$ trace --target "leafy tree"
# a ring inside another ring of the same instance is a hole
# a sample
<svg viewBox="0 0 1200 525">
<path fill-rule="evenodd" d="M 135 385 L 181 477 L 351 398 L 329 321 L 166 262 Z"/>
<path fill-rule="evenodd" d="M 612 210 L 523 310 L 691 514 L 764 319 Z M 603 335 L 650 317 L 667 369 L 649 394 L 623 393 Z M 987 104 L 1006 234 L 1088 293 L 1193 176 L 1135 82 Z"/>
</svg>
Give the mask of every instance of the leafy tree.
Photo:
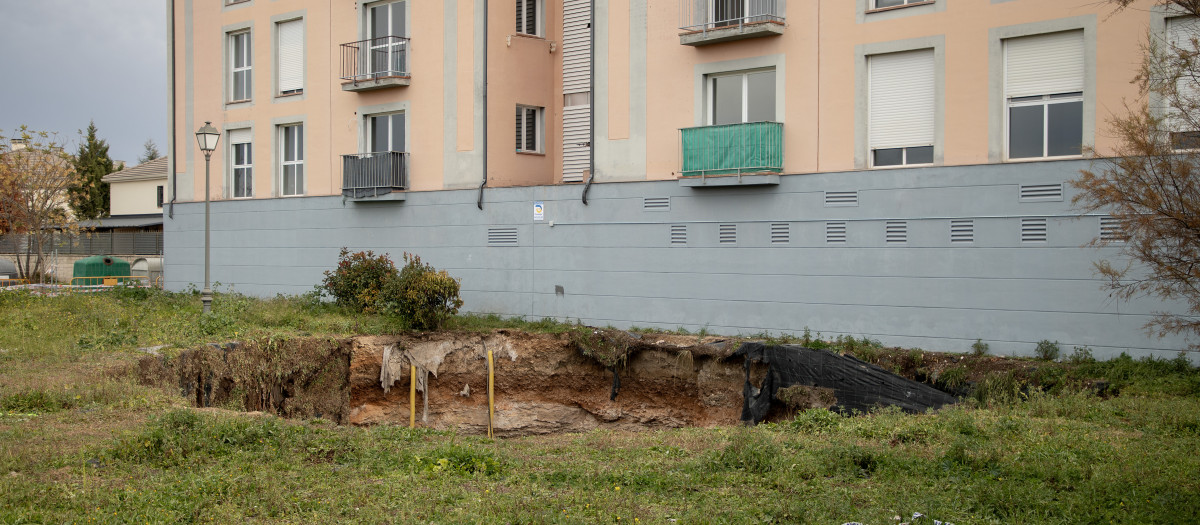
<svg viewBox="0 0 1200 525">
<path fill-rule="evenodd" d="M 74 160 L 74 167 L 79 176 L 78 184 L 71 189 L 71 207 L 78 219 L 95 219 L 107 216 L 109 212 L 110 194 L 110 186 L 101 179 L 114 171 L 114 164 L 108 153 L 109 146 L 106 141 L 97 138 L 97 127 L 90 121 L 85 138 Z"/>
<path fill-rule="evenodd" d="M 45 253 L 51 247 L 53 231 L 58 228 L 74 233 L 78 230 L 77 224 L 66 210 L 70 188 L 77 186 L 78 178 L 70 158 L 52 135 L 23 126 L 16 130 L 15 137 L 25 141 L 25 148 L 0 154 L 0 221 L 8 233 L 18 235 L 18 247 L 17 268 L 22 277 L 34 281 L 41 281 L 45 273 Z M 0 130 L 0 142 L 8 138 Z"/>
<path fill-rule="evenodd" d="M 1111 131 L 1118 143 L 1112 152 L 1097 153 L 1096 169 L 1083 170 L 1072 185 L 1079 190 L 1072 203 L 1082 212 L 1106 212 L 1122 227 L 1119 235 L 1095 239 L 1091 244 L 1119 246 L 1123 262 L 1098 261 L 1096 269 L 1116 296 L 1125 299 L 1143 295 L 1186 303 L 1186 312 L 1160 312 L 1145 327 L 1160 337 L 1171 333 L 1200 334 L 1200 23 L 1195 33 L 1171 42 L 1153 34 L 1147 41 L 1143 62 L 1134 80 L 1142 95 L 1136 103 L 1127 103 L 1125 112 L 1109 119 Z M 1183 15 L 1200 16 L 1200 0 L 1155 0 L 1155 4 Z M 1108 0 L 1119 10 L 1129 7 L 1136 0 Z"/>
<path fill-rule="evenodd" d="M 148 139 L 144 144 L 144 154 L 138 159 L 138 163 L 141 164 L 162 157 L 155 143 L 152 139 Z"/>
</svg>

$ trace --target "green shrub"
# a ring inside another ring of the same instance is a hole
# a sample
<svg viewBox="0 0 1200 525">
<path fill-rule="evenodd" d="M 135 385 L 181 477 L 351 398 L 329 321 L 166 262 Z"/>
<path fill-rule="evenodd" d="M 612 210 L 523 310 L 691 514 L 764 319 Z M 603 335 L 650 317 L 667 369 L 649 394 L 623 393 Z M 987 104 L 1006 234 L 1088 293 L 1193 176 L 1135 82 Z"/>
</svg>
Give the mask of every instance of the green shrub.
<svg viewBox="0 0 1200 525">
<path fill-rule="evenodd" d="M 972 351 L 973 355 L 978 356 L 983 356 L 988 354 L 990 348 L 988 344 L 981 341 L 981 339 L 977 339 L 971 346 Z"/>
<path fill-rule="evenodd" d="M 708 462 L 711 470 L 716 471 L 741 471 L 758 474 L 764 474 L 774 470 L 777 459 L 783 455 L 782 447 L 770 439 L 768 435 L 750 430 L 744 430 L 733 433 L 729 442 L 720 450 L 712 453 Z"/>
<path fill-rule="evenodd" d="M 1090 348 L 1086 346 L 1075 346 L 1072 354 L 1067 358 L 1069 363 L 1076 365 L 1095 362 L 1096 360 L 1093 355 Z"/>
<path fill-rule="evenodd" d="M 840 414 L 828 410 L 824 408 L 814 408 L 797 413 L 794 419 L 786 424 L 790 430 L 803 433 L 814 434 L 820 434 L 837 428 L 840 424 L 843 418 Z"/>
<path fill-rule="evenodd" d="M 459 296 L 460 286 L 459 282 L 444 271 L 437 270 L 429 264 L 422 263 L 418 255 L 404 253 L 405 265 L 398 274 L 385 282 L 378 296 L 378 311 L 401 318 L 410 328 L 421 330 L 437 330 L 452 316 L 457 313 L 463 302 Z"/>
<path fill-rule="evenodd" d="M 371 251 L 351 253 L 344 247 L 340 250 L 338 266 L 335 270 L 324 272 L 325 277 L 320 287 L 323 292 L 333 297 L 338 304 L 357 312 L 374 313 L 382 287 L 398 274 L 394 264 L 386 254 L 376 255 Z"/>
<path fill-rule="evenodd" d="M 1035 349 L 1035 354 L 1039 359 L 1047 361 L 1053 361 L 1057 360 L 1060 354 L 1060 349 L 1057 342 L 1052 342 L 1048 340 L 1042 340 L 1037 345 Z"/>
</svg>

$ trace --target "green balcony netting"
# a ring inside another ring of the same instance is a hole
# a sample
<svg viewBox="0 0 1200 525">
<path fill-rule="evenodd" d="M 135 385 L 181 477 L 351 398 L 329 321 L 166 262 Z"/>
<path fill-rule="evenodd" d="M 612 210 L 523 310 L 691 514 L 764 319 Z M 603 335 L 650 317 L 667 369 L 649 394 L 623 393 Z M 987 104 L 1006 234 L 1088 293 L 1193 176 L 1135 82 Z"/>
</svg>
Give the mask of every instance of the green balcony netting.
<svg viewBox="0 0 1200 525">
<path fill-rule="evenodd" d="M 783 124 L 776 122 L 756 122 L 752 123 L 707 126 L 681 129 L 682 147 L 682 175 L 689 176 L 735 174 L 763 172 L 781 172 L 783 165 Z"/>
</svg>

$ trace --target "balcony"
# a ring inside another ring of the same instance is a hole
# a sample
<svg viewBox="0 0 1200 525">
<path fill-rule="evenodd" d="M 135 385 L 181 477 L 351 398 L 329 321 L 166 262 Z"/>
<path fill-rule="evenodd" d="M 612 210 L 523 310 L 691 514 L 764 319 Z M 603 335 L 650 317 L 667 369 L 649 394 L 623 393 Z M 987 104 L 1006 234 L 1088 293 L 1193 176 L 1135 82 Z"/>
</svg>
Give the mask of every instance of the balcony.
<svg viewBox="0 0 1200 525">
<path fill-rule="evenodd" d="M 781 0 L 680 0 L 680 41 L 681 45 L 698 46 L 758 37 L 777 36 L 783 33 L 785 26 Z"/>
<path fill-rule="evenodd" d="M 404 200 L 407 187 L 407 153 L 401 152 L 389 151 L 343 155 L 343 196 L 351 200 L 361 201 Z"/>
<path fill-rule="evenodd" d="M 682 153 L 681 186 L 766 185 L 779 184 L 779 174 L 783 169 L 783 124 L 776 122 L 756 122 L 685 128 L 681 129 Z"/>
<path fill-rule="evenodd" d="M 408 59 L 409 39 L 404 37 L 386 36 L 341 45 L 342 65 L 342 91 L 358 92 L 410 85 L 411 78 L 408 68 Z"/>
</svg>

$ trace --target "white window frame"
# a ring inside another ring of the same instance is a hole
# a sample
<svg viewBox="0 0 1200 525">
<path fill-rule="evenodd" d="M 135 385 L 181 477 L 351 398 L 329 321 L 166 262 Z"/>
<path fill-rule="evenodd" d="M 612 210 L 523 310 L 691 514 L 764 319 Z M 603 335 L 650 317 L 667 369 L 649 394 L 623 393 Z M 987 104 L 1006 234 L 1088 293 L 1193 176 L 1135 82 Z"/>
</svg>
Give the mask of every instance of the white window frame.
<svg viewBox="0 0 1200 525">
<path fill-rule="evenodd" d="M 520 145 L 515 149 L 519 153 L 533 153 L 540 154 L 544 153 L 544 107 L 518 104 L 516 107 L 521 115 L 520 128 L 519 135 L 515 138 L 520 139 Z M 528 127 L 531 123 L 526 118 L 526 110 L 535 109 L 535 115 L 532 123 L 534 127 L 535 149 L 532 150 L 525 148 L 524 137 L 527 135 Z"/>
<path fill-rule="evenodd" d="M 233 142 L 232 139 L 228 142 L 230 170 L 229 193 L 231 199 L 240 199 L 253 198 L 254 194 L 253 173 L 253 141 L 239 142 Z M 240 169 L 245 169 L 248 180 L 245 194 L 238 196 L 238 184 L 237 171 Z M 236 151 L 239 146 L 245 146 L 248 151 L 250 162 L 243 164 L 237 164 L 237 158 Z M 232 130 L 226 134 L 232 137 Z"/>
<path fill-rule="evenodd" d="M 751 74 L 768 72 L 778 73 L 774 67 L 769 67 L 729 72 L 717 73 L 706 75 L 705 82 L 706 97 L 705 112 L 705 125 L 714 126 L 715 108 L 715 85 L 718 78 L 741 76 L 742 80 L 742 93 L 741 124 L 749 123 L 749 90 L 748 79 Z M 776 114 L 778 114 L 778 101 L 774 100 L 771 104 L 776 105 Z M 777 122 L 773 118 L 770 122 Z"/>
<path fill-rule="evenodd" d="M 411 69 L 411 55 L 405 56 L 405 71 L 393 71 L 391 67 L 395 62 L 394 54 L 408 53 L 408 41 L 404 40 L 382 44 L 375 44 L 374 39 L 392 36 L 403 38 L 408 38 L 411 12 L 409 10 L 409 0 L 385 0 L 364 5 L 364 13 L 363 40 L 370 42 L 367 48 L 372 55 L 378 50 L 385 50 L 387 54 L 386 68 L 376 71 L 374 59 L 367 59 L 367 65 L 372 75 L 379 75 L 386 72 L 403 73 L 409 73 Z M 405 27 L 398 28 L 392 27 L 392 19 L 389 15 L 388 25 L 389 29 L 386 35 L 374 35 L 374 9 L 387 5 L 389 11 L 398 7 L 404 10 Z"/>
<path fill-rule="evenodd" d="M 228 74 L 228 98 L 227 103 L 238 103 L 250 101 L 253 97 L 253 75 L 252 71 L 253 61 L 252 32 L 248 29 L 228 33 L 227 38 L 229 67 Z M 235 99 L 236 73 L 245 71 L 247 82 L 246 98 Z M 236 66 L 237 61 L 235 39 L 245 37 L 244 53 L 245 66 L 241 67 Z"/>
<path fill-rule="evenodd" d="M 280 164 L 279 173 L 279 182 L 280 196 L 301 196 L 305 194 L 306 177 L 304 171 L 304 123 L 294 123 L 278 125 L 279 138 L 278 142 L 279 146 L 278 156 Z M 286 193 L 286 169 L 290 166 L 298 166 L 297 174 L 296 189 L 295 193 Z M 295 149 L 298 159 L 287 159 L 287 152 L 288 138 L 290 129 L 295 129 L 300 143 Z"/>
<path fill-rule="evenodd" d="M 1084 141 L 1080 142 L 1080 154 L 1048 156 L 1049 126 L 1049 106 L 1056 104 L 1078 102 L 1082 105 L 1086 100 L 1083 92 L 1067 93 L 1008 98 L 1005 99 L 1003 136 L 1004 148 L 1004 157 L 1006 161 L 1015 162 L 1082 158 Z M 1043 135 L 1042 148 L 1042 156 L 1012 158 L 1011 153 L 1011 130 L 1010 126 L 1011 110 L 1018 107 L 1030 107 L 1033 106 L 1042 106 L 1042 131 Z M 1082 132 L 1083 121 L 1081 117 L 1080 127 Z"/>
<path fill-rule="evenodd" d="M 538 37 L 544 37 L 545 32 L 544 25 L 544 9 L 543 0 L 518 0 L 515 2 L 516 10 L 516 21 L 520 22 L 520 29 L 516 31 L 519 34 Z M 535 33 L 526 33 L 524 30 L 528 21 L 525 14 L 526 12 L 525 6 L 530 3 L 534 6 L 534 21 Z"/>
<path fill-rule="evenodd" d="M 285 20 L 280 20 L 274 23 L 274 47 L 275 59 L 274 70 L 275 83 L 274 88 L 276 97 L 283 97 L 303 95 L 306 90 L 306 82 L 307 66 L 306 62 L 307 44 L 307 25 L 304 17 Z M 299 64 L 300 70 L 300 87 L 287 90 L 282 89 L 281 80 L 283 69 L 283 60 L 280 53 L 282 33 L 281 29 L 285 24 L 300 23 L 300 51 L 302 57 Z"/>
<path fill-rule="evenodd" d="M 871 124 L 873 117 L 868 110 L 867 120 L 868 126 L 867 164 L 872 169 L 892 169 L 923 166 L 931 166 L 936 164 L 937 147 L 936 143 L 936 131 L 934 132 L 935 140 L 927 144 L 917 143 L 902 146 L 877 148 L 870 144 Z M 887 165 L 880 166 L 876 165 L 876 151 L 901 149 L 901 164 Z M 931 162 L 915 163 L 909 163 L 907 155 L 910 149 L 928 147 L 932 149 Z M 868 96 L 867 107 L 871 108 L 871 97 L 875 96 L 871 89 L 871 80 L 872 70 L 871 59 L 882 54 L 867 56 L 867 92 Z M 932 48 L 926 48 L 897 52 L 900 53 L 907 53 L 928 51 L 932 53 L 936 68 L 936 50 Z M 933 80 L 935 94 L 937 90 L 936 81 L 936 71 Z M 936 120 L 936 108 L 932 117 Z"/>
</svg>

